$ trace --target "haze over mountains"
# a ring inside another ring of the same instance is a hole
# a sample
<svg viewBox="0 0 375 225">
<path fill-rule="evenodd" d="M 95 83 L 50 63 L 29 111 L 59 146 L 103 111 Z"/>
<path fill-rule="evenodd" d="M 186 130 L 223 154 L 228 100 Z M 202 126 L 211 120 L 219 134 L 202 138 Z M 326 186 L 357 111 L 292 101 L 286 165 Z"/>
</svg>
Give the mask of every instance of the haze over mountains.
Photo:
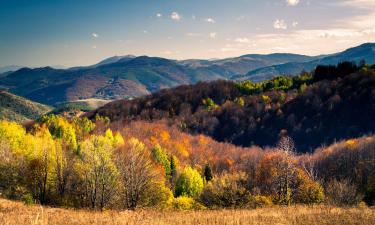
<svg viewBox="0 0 375 225">
<path fill-rule="evenodd" d="M 367 43 L 336 54 L 312 57 L 303 55 L 281 53 L 265 55 L 251 54 L 233 58 L 214 60 L 185 60 L 179 61 L 156 57 L 142 56 L 138 57 L 130 55 L 126 56 L 117 56 L 106 59 L 94 65 L 86 67 L 77 67 L 66 69 L 56 69 L 49 67 L 31 69 L 26 68 L 0 75 L 0 87 L 8 90 L 13 93 L 44 104 L 53 105 L 57 103 L 74 101 L 91 98 L 112 100 L 137 97 L 153 93 L 159 90 L 185 84 L 192 84 L 202 81 L 209 81 L 221 79 L 238 81 L 251 80 L 256 82 L 268 79 L 280 75 L 297 75 L 304 70 L 311 71 L 318 65 L 336 64 L 343 61 L 354 61 L 358 63 L 363 60 L 371 64 L 375 63 L 375 43 Z"/>
</svg>

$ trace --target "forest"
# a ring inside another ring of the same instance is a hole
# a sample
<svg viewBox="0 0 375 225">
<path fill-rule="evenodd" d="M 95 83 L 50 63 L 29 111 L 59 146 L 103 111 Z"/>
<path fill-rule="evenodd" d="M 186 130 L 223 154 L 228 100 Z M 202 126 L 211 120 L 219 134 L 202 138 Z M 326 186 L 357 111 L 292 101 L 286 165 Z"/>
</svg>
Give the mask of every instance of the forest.
<svg viewBox="0 0 375 225">
<path fill-rule="evenodd" d="M 374 66 L 370 66 L 363 63 L 359 65 L 349 62 L 344 62 L 334 66 L 319 66 L 312 73 L 304 72 L 298 77 L 277 77 L 265 82 L 255 83 L 248 81 L 237 83 L 229 81 L 202 82 L 195 85 L 187 85 L 161 91 L 154 94 L 129 101 L 121 100 L 110 103 L 88 114 L 88 118 L 93 118 L 97 114 L 109 118 L 114 122 L 127 123 L 134 120 L 155 121 L 166 119 L 186 132 L 193 134 L 205 134 L 220 142 L 228 142 L 240 146 L 248 147 L 254 145 L 265 147 L 276 145 L 281 135 L 287 135 L 293 138 L 298 152 L 311 152 L 318 147 L 332 144 L 337 140 L 355 138 L 375 132 L 375 123 L 373 116 L 375 112 L 375 75 Z"/>
<path fill-rule="evenodd" d="M 236 208 L 249 209 L 272 206 L 307 205 L 321 204 L 339 206 L 375 205 L 375 136 L 370 135 L 375 126 L 373 118 L 375 114 L 375 74 L 373 66 L 345 62 L 335 66 L 318 66 L 313 73 L 304 72 L 299 77 L 277 77 L 261 83 L 219 81 L 180 87 L 130 101 L 119 101 L 110 103 L 96 111 L 73 117 L 50 113 L 32 122 L 25 124 L 1 120 L 0 127 L 0 195 L 6 198 L 20 200 L 26 203 L 99 210 L 151 208 L 184 210 L 189 209 L 209 209 Z"/>
</svg>

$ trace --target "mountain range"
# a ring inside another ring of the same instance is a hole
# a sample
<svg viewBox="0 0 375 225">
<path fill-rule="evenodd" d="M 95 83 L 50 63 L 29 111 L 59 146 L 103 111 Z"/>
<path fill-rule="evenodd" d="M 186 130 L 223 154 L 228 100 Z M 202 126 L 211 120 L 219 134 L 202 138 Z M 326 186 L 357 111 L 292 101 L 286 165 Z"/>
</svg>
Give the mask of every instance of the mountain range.
<svg viewBox="0 0 375 225">
<path fill-rule="evenodd" d="M 138 57 L 130 55 L 124 56 L 115 56 L 104 60 L 94 65 L 85 67 L 75 67 L 67 69 L 56 69 L 51 67 L 35 68 L 22 68 L 14 72 L 8 72 L 0 74 L 0 88 L 5 89 L 12 93 L 28 98 L 34 101 L 49 105 L 55 105 L 59 103 L 91 99 L 102 99 L 106 100 L 129 99 L 150 94 L 162 89 L 188 84 L 194 84 L 200 81 L 227 80 L 241 81 L 248 80 L 256 82 L 266 80 L 279 75 L 288 75 L 292 76 L 300 74 L 302 70 L 311 71 L 318 65 L 336 64 L 343 61 L 354 61 L 358 63 L 363 60 L 371 64 L 375 63 L 375 43 L 367 43 L 338 53 L 329 55 L 311 56 L 283 53 L 278 53 L 266 55 L 250 54 L 232 58 L 213 60 L 174 60 L 157 57 L 140 56 Z"/>
</svg>

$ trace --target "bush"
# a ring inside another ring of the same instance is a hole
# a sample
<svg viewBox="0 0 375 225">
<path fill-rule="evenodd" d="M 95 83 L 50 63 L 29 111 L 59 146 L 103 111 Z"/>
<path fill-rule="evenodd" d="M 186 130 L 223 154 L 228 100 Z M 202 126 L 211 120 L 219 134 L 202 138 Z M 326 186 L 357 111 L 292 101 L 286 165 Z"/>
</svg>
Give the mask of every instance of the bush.
<svg viewBox="0 0 375 225">
<path fill-rule="evenodd" d="M 179 210 L 198 210 L 205 209 L 205 207 L 199 203 L 194 200 L 193 198 L 184 196 L 181 196 L 174 199 L 172 205 L 173 208 Z"/>
<path fill-rule="evenodd" d="M 327 183 L 326 189 L 327 203 L 338 206 L 351 206 L 358 205 L 362 198 L 362 197 L 357 191 L 357 190 L 356 186 L 352 184 L 347 180 L 343 180 L 339 181 L 339 180 L 334 179 Z"/>
<path fill-rule="evenodd" d="M 273 205 L 272 198 L 268 196 L 267 196 L 258 195 L 252 198 L 251 197 L 251 202 L 248 203 L 249 207 L 253 208 L 268 207 Z"/>
<path fill-rule="evenodd" d="M 22 201 L 23 201 L 25 205 L 33 205 L 35 202 L 33 196 L 30 194 L 26 194 L 22 197 Z"/>
<path fill-rule="evenodd" d="M 301 170 L 298 175 L 299 185 L 296 190 L 295 196 L 293 196 L 294 202 L 298 203 L 309 204 L 318 204 L 323 202 L 325 197 L 323 188 L 319 183 L 312 180 L 303 172 Z"/>
<path fill-rule="evenodd" d="M 250 194 L 246 187 L 247 181 L 247 177 L 245 173 L 238 173 L 234 174 L 225 174 L 219 178 L 215 179 L 208 183 L 203 192 L 201 196 L 201 199 L 204 204 L 209 207 L 231 207 L 233 208 L 246 207 L 250 200 L 251 195 Z"/>
</svg>

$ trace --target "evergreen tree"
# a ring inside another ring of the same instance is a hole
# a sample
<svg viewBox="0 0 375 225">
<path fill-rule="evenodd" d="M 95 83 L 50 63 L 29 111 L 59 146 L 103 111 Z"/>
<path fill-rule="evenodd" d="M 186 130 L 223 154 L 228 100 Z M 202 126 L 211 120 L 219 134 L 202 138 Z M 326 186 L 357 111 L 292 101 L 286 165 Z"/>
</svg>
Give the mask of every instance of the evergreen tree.
<svg viewBox="0 0 375 225">
<path fill-rule="evenodd" d="M 213 179 L 213 176 L 211 168 L 209 164 L 206 164 L 204 170 L 204 176 L 206 181 L 209 181 Z"/>
</svg>

